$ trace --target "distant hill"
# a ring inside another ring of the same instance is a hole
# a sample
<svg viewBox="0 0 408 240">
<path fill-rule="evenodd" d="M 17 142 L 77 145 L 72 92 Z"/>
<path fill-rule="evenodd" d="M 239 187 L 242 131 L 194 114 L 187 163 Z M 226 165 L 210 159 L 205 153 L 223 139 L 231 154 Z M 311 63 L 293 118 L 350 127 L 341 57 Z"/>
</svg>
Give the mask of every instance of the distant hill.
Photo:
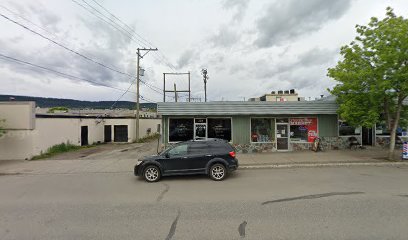
<svg viewBox="0 0 408 240">
<path fill-rule="evenodd" d="M 86 109 L 84 108 L 93 109 L 109 109 L 115 101 L 83 101 L 70 99 L 48 98 L 27 96 L 5 95 L 0 95 L 0 101 L 8 101 L 12 98 L 14 98 L 14 101 L 35 101 L 37 106 L 42 108 L 46 108 L 57 107 L 61 106 L 73 109 Z M 113 108 L 131 109 L 135 109 L 135 102 L 125 101 L 118 101 Z M 158 104 L 154 103 L 141 103 L 141 108 L 145 108 L 156 109 Z"/>
</svg>

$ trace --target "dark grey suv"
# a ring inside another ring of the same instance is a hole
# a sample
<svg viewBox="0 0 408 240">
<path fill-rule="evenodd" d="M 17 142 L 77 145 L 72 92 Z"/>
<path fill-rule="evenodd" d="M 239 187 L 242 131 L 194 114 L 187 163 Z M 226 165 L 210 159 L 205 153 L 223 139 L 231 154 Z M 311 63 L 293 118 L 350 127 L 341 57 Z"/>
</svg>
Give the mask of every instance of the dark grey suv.
<svg viewBox="0 0 408 240">
<path fill-rule="evenodd" d="M 147 182 L 154 182 L 159 180 L 163 176 L 180 175 L 207 174 L 212 180 L 219 181 L 225 179 L 228 173 L 237 169 L 238 167 L 238 161 L 235 156 L 235 152 L 232 146 L 227 141 L 220 139 L 209 139 L 204 141 L 188 141 L 179 143 L 157 155 L 145 157 L 139 160 L 134 168 L 134 175 L 143 177 Z"/>
</svg>

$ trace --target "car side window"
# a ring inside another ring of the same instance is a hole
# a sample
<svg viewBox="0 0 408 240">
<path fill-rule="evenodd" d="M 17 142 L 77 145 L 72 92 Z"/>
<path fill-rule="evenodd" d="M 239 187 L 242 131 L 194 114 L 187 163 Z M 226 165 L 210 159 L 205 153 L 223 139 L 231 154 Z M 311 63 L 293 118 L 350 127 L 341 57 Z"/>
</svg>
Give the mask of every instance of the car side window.
<svg viewBox="0 0 408 240">
<path fill-rule="evenodd" d="M 181 144 L 183 145 L 179 145 L 170 150 L 168 153 L 170 156 L 184 155 L 187 154 L 187 150 L 188 146 L 187 144 Z"/>
<path fill-rule="evenodd" d="M 208 146 L 206 143 L 202 142 L 196 142 L 190 145 L 189 146 L 189 151 L 188 149 L 189 154 L 195 155 L 198 154 L 204 154 L 208 152 L 209 151 Z"/>
<path fill-rule="evenodd" d="M 217 143 L 213 143 L 209 146 L 211 146 L 211 151 L 215 153 L 223 153 L 228 151 L 225 145 L 223 144 Z"/>
</svg>

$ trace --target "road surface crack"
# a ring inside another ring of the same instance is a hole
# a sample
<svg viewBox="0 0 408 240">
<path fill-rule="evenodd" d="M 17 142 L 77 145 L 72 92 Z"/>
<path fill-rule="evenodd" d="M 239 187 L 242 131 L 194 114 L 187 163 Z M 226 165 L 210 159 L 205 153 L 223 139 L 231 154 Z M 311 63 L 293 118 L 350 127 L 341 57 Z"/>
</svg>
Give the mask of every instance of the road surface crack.
<svg viewBox="0 0 408 240">
<path fill-rule="evenodd" d="M 241 238 L 245 238 L 246 232 L 245 234 L 245 230 L 247 223 L 245 220 L 244 222 L 243 222 L 239 225 L 238 230 L 239 233 Z"/>
<path fill-rule="evenodd" d="M 169 186 L 169 185 L 165 183 L 161 183 L 165 186 L 165 188 L 159 195 L 156 200 L 156 202 L 160 202 L 163 198 L 165 194 L 166 193 L 168 192 L 170 187 Z"/>
<path fill-rule="evenodd" d="M 169 240 L 173 238 L 172 237 L 174 236 L 176 230 L 177 224 L 179 218 L 181 213 L 179 209 L 177 217 L 175 219 L 172 224 L 169 232 L 165 240 Z"/>
<path fill-rule="evenodd" d="M 360 194 L 364 194 L 364 192 L 329 192 L 331 193 L 316 194 L 312 195 L 308 195 L 290 198 L 279 199 L 270 201 L 263 202 L 262 205 L 266 205 L 266 204 L 282 202 L 300 200 L 306 200 L 315 199 L 333 196 L 350 195 Z"/>
</svg>

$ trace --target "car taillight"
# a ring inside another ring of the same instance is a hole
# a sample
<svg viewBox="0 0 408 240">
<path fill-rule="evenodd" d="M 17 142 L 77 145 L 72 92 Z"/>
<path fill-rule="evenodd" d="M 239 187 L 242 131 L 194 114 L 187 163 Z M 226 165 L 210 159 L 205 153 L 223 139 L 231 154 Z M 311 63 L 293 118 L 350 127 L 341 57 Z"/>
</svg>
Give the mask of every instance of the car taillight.
<svg viewBox="0 0 408 240">
<path fill-rule="evenodd" d="M 236 157 L 236 153 L 233 151 L 231 151 L 230 153 L 229 151 L 229 155 L 234 158 Z"/>
</svg>

